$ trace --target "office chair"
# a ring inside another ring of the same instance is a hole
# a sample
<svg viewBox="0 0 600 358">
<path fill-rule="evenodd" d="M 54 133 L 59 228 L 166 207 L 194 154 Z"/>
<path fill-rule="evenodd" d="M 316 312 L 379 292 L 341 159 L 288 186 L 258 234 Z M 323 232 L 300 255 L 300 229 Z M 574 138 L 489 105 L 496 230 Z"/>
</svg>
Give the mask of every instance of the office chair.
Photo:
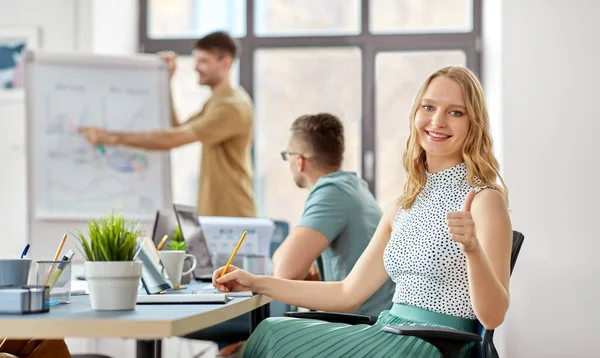
<svg viewBox="0 0 600 358">
<path fill-rule="evenodd" d="M 493 342 L 493 338 L 494 330 L 486 330 L 477 320 L 477 333 L 465 332 L 452 329 L 448 329 L 420 326 L 407 326 L 387 325 L 383 327 L 387 333 L 418 337 L 426 341 L 434 346 L 440 351 L 442 358 L 450 358 L 459 357 L 461 349 L 465 344 L 473 342 L 479 342 L 477 349 L 477 358 L 500 358 Z M 357 324 L 367 324 L 372 325 L 376 322 L 369 316 L 331 312 L 312 312 L 287 312 L 283 315 L 289 317 L 315 319 L 336 323 Z M 524 240 L 524 235 L 517 231 L 513 231 L 513 235 L 511 255 L 510 270 L 511 276 Z"/>
<path fill-rule="evenodd" d="M 250 333 L 250 318 L 251 314 L 248 313 L 214 326 L 183 336 L 183 338 L 201 340 L 212 341 L 220 345 L 228 345 L 249 339 Z M 271 239 L 270 252 L 271 258 L 275 251 L 283 241 L 289 235 L 289 224 L 284 221 L 274 220 L 275 230 Z M 278 301 L 272 301 L 269 305 L 270 316 L 283 316 L 284 313 L 291 310 L 291 306 Z"/>
</svg>

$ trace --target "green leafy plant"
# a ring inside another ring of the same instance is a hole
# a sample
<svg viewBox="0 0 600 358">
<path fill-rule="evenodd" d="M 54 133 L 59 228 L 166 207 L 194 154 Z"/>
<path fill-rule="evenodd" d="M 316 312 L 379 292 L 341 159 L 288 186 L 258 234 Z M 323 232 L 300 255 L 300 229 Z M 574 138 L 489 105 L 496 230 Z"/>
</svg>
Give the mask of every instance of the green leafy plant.
<svg viewBox="0 0 600 358">
<path fill-rule="evenodd" d="M 187 251 L 187 246 L 184 240 L 179 225 L 174 231 L 173 236 L 173 240 L 169 242 L 169 249 L 172 250 Z"/>
<path fill-rule="evenodd" d="M 133 261 L 134 257 L 138 235 L 140 234 L 140 222 L 135 223 L 131 220 L 125 221 L 122 213 L 116 214 L 113 212 L 100 220 L 93 219 L 88 221 L 89 239 L 79 230 L 75 236 L 79 241 L 83 250 L 82 254 L 89 261 Z"/>
</svg>

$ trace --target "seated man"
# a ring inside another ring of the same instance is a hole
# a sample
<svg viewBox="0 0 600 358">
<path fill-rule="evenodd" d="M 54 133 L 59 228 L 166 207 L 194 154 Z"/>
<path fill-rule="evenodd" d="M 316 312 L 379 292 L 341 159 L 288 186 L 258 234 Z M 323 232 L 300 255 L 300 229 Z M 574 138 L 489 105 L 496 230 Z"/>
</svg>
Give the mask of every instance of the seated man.
<svg viewBox="0 0 600 358">
<path fill-rule="evenodd" d="M 310 191 L 304 206 L 304 211 L 298 224 L 276 250 L 272 259 L 274 277 L 296 280 L 308 280 L 341 281 L 347 276 L 369 243 L 382 216 L 382 212 L 365 182 L 354 173 L 341 170 L 345 146 L 343 125 L 337 117 L 326 113 L 298 117 L 292 125 L 287 149 L 282 152 L 283 159 L 289 162 L 290 170 L 297 185 Z M 375 320 L 380 312 L 390 308 L 395 286 L 390 279 L 369 299 L 353 313 L 372 316 Z M 233 357 L 243 342 L 239 342 L 221 349 L 219 357 Z M 320 257 L 322 262 L 323 277 L 321 277 L 315 262 Z"/>
<path fill-rule="evenodd" d="M 344 130 L 341 121 L 331 114 L 321 113 L 320 114 L 300 116 L 293 124 L 287 150 L 282 152 L 283 159 L 289 161 L 290 169 L 297 185 L 310 191 L 299 223 L 279 247 L 273 255 L 273 273 L 275 277 L 297 280 L 312 280 L 320 278 L 314 261 L 321 256 L 324 281 L 341 281 L 347 276 L 366 247 L 374 233 L 383 214 L 365 182 L 354 173 L 341 170 L 344 151 Z M 357 309 L 354 313 L 376 317 L 382 310 L 389 309 L 395 286 L 389 278 L 386 283 L 369 299 Z"/>
</svg>

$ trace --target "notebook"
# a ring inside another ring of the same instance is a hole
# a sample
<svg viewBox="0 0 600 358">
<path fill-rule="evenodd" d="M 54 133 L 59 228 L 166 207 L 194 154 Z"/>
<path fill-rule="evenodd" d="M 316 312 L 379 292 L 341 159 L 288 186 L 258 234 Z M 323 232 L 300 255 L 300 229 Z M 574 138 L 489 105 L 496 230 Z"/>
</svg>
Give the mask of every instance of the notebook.
<svg viewBox="0 0 600 358">
<path fill-rule="evenodd" d="M 223 304 L 232 300 L 232 297 L 222 293 L 174 293 L 168 292 L 163 294 L 139 295 L 137 297 L 137 304 L 189 304 L 206 303 Z"/>
<path fill-rule="evenodd" d="M 222 294 L 222 292 L 217 290 L 216 288 L 211 285 L 213 284 L 208 284 L 206 285 L 201 287 L 193 292 L 193 293 L 198 294 Z M 252 297 L 253 293 L 250 291 L 241 291 L 237 292 L 230 292 L 224 293 L 226 296 L 231 297 Z"/>
</svg>

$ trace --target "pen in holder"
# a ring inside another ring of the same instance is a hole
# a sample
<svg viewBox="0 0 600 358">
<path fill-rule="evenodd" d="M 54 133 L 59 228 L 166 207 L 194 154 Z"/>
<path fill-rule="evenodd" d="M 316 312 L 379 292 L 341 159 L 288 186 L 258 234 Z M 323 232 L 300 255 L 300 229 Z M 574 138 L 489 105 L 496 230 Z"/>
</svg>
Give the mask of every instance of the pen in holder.
<svg viewBox="0 0 600 358">
<path fill-rule="evenodd" d="M 71 303 L 71 260 L 62 260 L 60 261 L 36 261 L 36 281 L 37 285 L 44 285 L 49 287 L 49 296 L 50 306 L 60 303 Z"/>
</svg>

